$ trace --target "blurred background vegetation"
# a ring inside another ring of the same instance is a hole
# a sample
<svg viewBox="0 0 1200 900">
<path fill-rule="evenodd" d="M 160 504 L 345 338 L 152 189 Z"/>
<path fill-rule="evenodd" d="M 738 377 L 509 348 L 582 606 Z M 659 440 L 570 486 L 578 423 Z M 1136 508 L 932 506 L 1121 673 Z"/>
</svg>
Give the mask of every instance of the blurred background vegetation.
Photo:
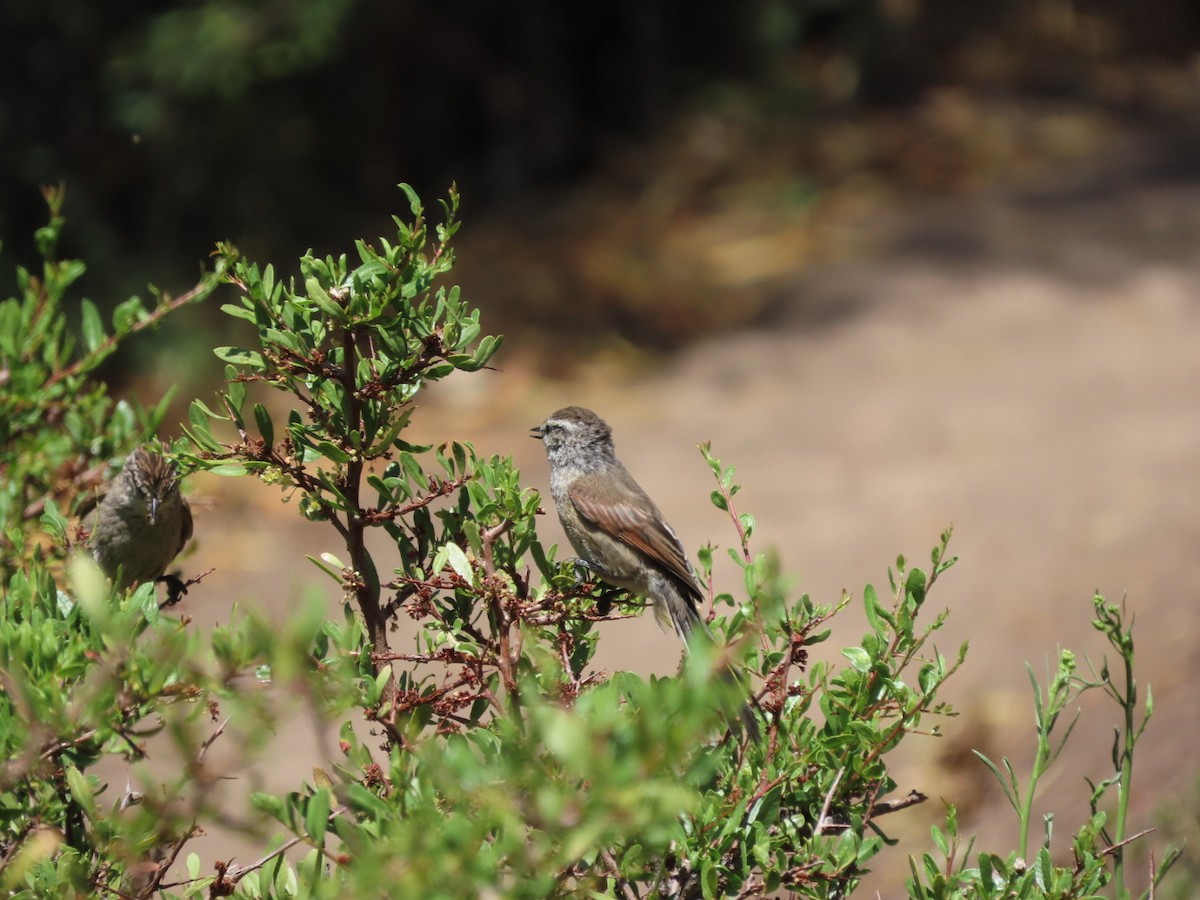
<svg viewBox="0 0 1200 900">
<path fill-rule="evenodd" d="M 953 0 L 622 0 L 601 4 L 459 0 L 229 0 L 171 3 L 11 0 L 4 12 L 7 52 L 0 56 L 0 267 L 33 260 L 31 232 L 46 218 L 37 185 L 66 183 L 70 224 L 62 252 L 89 260 L 85 291 L 104 306 L 154 284 L 172 291 L 189 285 L 216 240 L 232 240 L 253 258 L 288 262 L 312 244 L 317 252 L 341 252 L 347 235 L 386 233 L 401 179 L 432 200 L 457 181 L 466 219 L 456 276 L 499 331 L 549 331 L 586 349 L 608 341 L 636 353 L 671 348 L 717 329 L 763 321 L 798 271 L 818 260 L 854 258 L 862 224 L 916 198 L 962 191 L 1050 170 L 1097 152 L 1114 133 L 1131 126 L 1168 132 L 1181 160 L 1200 148 L 1200 6 L 1190 0 L 1009 0 L 979 5 Z M 185 336 L 197 323 L 223 329 L 209 308 L 168 330 L 157 346 L 187 351 Z"/>
</svg>

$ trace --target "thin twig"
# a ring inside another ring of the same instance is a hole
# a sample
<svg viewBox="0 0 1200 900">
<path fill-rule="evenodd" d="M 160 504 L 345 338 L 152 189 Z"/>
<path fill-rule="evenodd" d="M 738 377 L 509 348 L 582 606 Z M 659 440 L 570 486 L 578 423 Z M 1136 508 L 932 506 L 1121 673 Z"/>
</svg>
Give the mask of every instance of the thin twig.
<svg viewBox="0 0 1200 900">
<path fill-rule="evenodd" d="M 213 744 L 224 732 L 232 717 L 226 717 L 218 726 L 216 730 L 206 739 L 201 744 L 196 756 L 196 762 L 199 763 Z"/>
<path fill-rule="evenodd" d="M 214 290 L 217 285 L 216 279 L 209 276 L 187 292 L 174 299 L 164 298 L 145 317 L 132 323 L 124 335 L 111 334 L 94 349 L 71 365 L 51 375 L 43 387 L 48 388 L 82 370 L 94 360 L 104 358 L 120 340 L 154 326 L 169 313 L 198 299 Z"/>
<path fill-rule="evenodd" d="M 619 867 L 615 860 L 608 849 L 605 848 L 600 851 L 600 858 L 609 866 L 613 879 L 621 888 L 622 893 L 626 898 L 626 900 L 638 900 L 638 896 L 626 880 L 621 877 Z"/>
<path fill-rule="evenodd" d="M 271 861 L 289 850 L 293 847 L 308 840 L 306 836 L 295 836 L 250 865 L 244 867 L 230 866 L 218 877 L 218 881 L 224 879 L 231 888 L 248 874 L 261 868 Z M 348 806 L 342 805 L 331 811 L 326 821 L 331 821 L 347 812 Z M 164 889 L 178 887 L 192 883 L 192 879 L 159 886 Z"/>
<path fill-rule="evenodd" d="M 889 814 L 924 802 L 929 798 L 919 791 L 911 790 L 905 797 L 887 801 L 883 801 L 873 804 L 870 808 L 870 817 L 874 817 Z"/>
<path fill-rule="evenodd" d="M 513 521 L 509 519 L 505 519 L 497 525 L 484 531 L 481 536 L 483 548 L 485 574 L 489 577 L 495 575 L 495 568 L 492 548 L 494 543 L 512 527 Z"/>
<path fill-rule="evenodd" d="M 1101 855 L 1110 855 L 1134 841 L 1156 831 L 1156 828 L 1152 827 L 1143 830 L 1116 843 L 1108 847 L 1101 851 Z"/>
<path fill-rule="evenodd" d="M 839 768 L 839 769 L 831 786 L 824 799 L 822 809 L 817 821 L 816 832 L 821 833 L 825 830 L 828 812 L 835 792 L 845 771 L 845 766 Z"/>
</svg>

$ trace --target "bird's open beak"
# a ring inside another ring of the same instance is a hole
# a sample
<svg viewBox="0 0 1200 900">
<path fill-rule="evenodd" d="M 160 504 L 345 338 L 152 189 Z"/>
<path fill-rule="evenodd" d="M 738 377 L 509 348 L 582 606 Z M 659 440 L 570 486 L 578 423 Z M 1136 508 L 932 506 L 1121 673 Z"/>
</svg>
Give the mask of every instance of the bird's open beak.
<svg viewBox="0 0 1200 900">
<path fill-rule="evenodd" d="M 530 429 L 530 437 L 539 440 L 543 439 L 543 432 L 541 426 L 535 426 Z"/>
</svg>

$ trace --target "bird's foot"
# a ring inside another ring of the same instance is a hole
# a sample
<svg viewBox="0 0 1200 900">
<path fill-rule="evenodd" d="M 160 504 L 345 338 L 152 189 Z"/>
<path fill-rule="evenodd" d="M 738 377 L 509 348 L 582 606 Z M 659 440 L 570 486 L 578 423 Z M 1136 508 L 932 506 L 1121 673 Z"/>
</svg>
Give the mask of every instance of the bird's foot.
<svg viewBox="0 0 1200 900">
<path fill-rule="evenodd" d="M 160 605 L 160 609 L 165 609 L 175 605 L 187 594 L 188 588 L 188 583 L 186 583 L 176 575 L 164 575 L 155 579 L 155 583 L 164 583 L 167 587 L 167 597 Z"/>
<path fill-rule="evenodd" d="M 602 578 L 605 573 L 599 567 L 585 559 L 578 557 L 573 557 L 564 561 L 566 564 L 571 565 L 575 569 L 576 583 L 577 585 L 590 580 L 587 576 L 593 574 Z"/>
<path fill-rule="evenodd" d="M 598 578 L 602 581 L 606 581 L 610 578 L 607 572 L 592 562 L 578 557 L 574 557 L 564 561 L 575 568 L 576 582 L 576 587 Z M 626 593 L 625 589 L 613 586 L 610 582 L 602 586 L 601 591 L 596 603 L 596 610 L 599 615 L 606 617 L 611 612 L 615 599 Z"/>
</svg>

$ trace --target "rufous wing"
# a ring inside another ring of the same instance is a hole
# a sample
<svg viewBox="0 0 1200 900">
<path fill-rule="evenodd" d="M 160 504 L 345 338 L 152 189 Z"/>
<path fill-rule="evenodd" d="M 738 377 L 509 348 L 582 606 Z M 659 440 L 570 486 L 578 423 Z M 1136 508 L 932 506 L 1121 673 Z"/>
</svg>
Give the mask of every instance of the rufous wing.
<svg viewBox="0 0 1200 900">
<path fill-rule="evenodd" d="M 580 478 L 572 485 L 568 492 L 571 501 L 582 518 L 612 537 L 638 550 L 657 562 L 690 593 L 700 598 L 701 590 L 689 566 L 683 549 L 677 537 L 661 517 L 652 503 L 642 492 L 625 491 L 628 496 L 613 496 L 610 490 L 601 497 L 586 478 Z"/>
</svg>

